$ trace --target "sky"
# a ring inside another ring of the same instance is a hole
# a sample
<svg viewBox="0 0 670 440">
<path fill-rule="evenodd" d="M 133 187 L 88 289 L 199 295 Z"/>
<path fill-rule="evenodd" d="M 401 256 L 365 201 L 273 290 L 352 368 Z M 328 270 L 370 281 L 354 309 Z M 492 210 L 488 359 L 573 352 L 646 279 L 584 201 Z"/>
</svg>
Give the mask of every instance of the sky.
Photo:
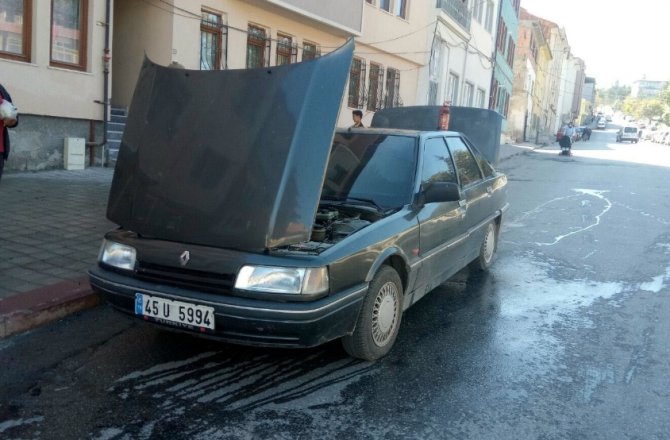
<svg viewBox="0 0 670 440">
<path fill-rule="evenodd" d="M 586 75 L 595 78 L 597 88 L 611 87 L 617 80 L 623 85 L 630 85 L 633 81 L 645 78 L 649 80 L 670 81 L 670 50 L 668 46 L 670 33 L 670 3 L 666 0 L 636 0 L 632 1 L 590 0 L 521 0 L 521 7 L 532 14 L 552 21 L 565 29 L 573 55 L 582 58 L 586 65 Z"/>
</svg>

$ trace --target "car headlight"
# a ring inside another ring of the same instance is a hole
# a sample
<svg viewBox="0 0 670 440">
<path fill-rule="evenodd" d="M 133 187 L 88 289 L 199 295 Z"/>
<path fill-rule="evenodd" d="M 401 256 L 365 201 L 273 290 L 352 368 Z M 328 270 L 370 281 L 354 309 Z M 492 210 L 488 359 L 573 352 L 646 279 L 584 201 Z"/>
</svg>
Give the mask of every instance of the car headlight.
<svg viewBox="0 0 670 440">
<path fill-rule="evenodd" d="M 315 294 L 327 292 L 329 283 L 328 272 L 325 267 L 315 268 L 295 268 L 260 266 L 243 266 L 239 272 L 235 284 L 235 288 L 243 290 L 290 294 Z"/>
<path fill-rule="evenodd" d="M 136 259 L 136 251 L 133 247 L 107 240 L 103 240 L 99 256 L 99 261 L 107 265 L 117 268 L 127 270 L 134 270 Z"/>
</svg>

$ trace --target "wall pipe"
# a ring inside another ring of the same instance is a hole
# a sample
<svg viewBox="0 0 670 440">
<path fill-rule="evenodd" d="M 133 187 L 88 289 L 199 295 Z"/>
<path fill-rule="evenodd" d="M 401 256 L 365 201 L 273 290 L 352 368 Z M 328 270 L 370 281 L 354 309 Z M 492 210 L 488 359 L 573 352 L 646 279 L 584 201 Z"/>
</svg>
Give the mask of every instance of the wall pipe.
<svg viewBox="0 0 670 440">
<path fill-rule="evenodd" d="M 105 146 L 107 142 L 107 134 L 109 114 L 109 79 L 111 55 L 110 50 L 110 31 L 111 9 L 111 4 L 112 0 L 106 0 L 105 19 L 105 23 L 102 24 L 105 26 L 105 34 L 103 56 L 103 101 L 94 101 L 103 105 L 103 139 L 99 142 L 87 142 L 87 146 L 92 147 L 102 147 L 101 156 L 101 166 L 106 166 L 105 155 Z"/>
</svg>

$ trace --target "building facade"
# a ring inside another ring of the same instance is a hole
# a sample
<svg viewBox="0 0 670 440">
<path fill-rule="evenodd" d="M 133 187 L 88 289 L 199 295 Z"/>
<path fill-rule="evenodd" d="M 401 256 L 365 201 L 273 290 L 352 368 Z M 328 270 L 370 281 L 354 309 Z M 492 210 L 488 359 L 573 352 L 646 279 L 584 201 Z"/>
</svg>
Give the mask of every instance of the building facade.
<svg viewBox="0 0 670 440">
<path fill-rule="evenodd" d="M 492 53 L 494 49 L 495 33 L 498 20 L 499 0 L 437 0 L 437 8 L 430 9 L 427 21 L 429 31 L 426 35 L 425 49 L 428 55 L 420 72 L 416 105 L 439 105 L 447 101 L 454 105 L 487 108 L 490 95 L 490 85 L 493 69 Z M 435 2 L 422 2 L 429 4 Z"/>
<path fill-rule="evenodd" d="M 0 2 L 0 68 L 2 84 L 8 89 L 21 115 L 18 127 L 12 130 L 12 150 L 6 165 L 7 170 L 37 170 L 63 167 L 64 139 L 71 137 L 87 139 L 91 144 L 87 152 L 89 160 L 100 156 L 101 148 L 93 146 L 102 139 L 102 122 L 104 114 L 104 80 L 106 65 L 104 54 L 106 28 L 112 27 L 111 16 L 106 15 L 106 3 L 102 1 L 83 0 L 68 2 L 56 2 L 29 0 Z"/>
<path fill-rule="evenodd" d="M 159 64 L 204 70 L 262 68 L 303 61 L 327 54 L 352 37 L 357 41 L 354 58 L 340 109 L 339 126 L 351 125 L 351 110 L 363 110 L 366 126 L 377 109 L 402 105 L 439 104 L 449 100 L 454 105 L 488 108 L 490 104 L 492 77 L 506 92 L 496 92 L 494 104 L 504 114 L 508 106 L 506 95 L 511 88 L 511 64 L 516 44 L 514 28 L 518 0 L 445 0 L 429 1 L 407 0 L 340 0 L 333 2 L 307 0 L 77 0 L 17 0 L 0 2 L 0 63 L 3 84 L 8 88 L 21 114 L 21 122 L 12 134 L 13 147 L 6 170 L 35 170 L 64 167 L 64 144 L 69 137 L 87 139 L 89 164 L 102 165 L 119 146 L 123 128 L 108 115 L 129 106 L 144 56 Z M 501 35 L 500 51 L 496 46 L 501 10 L 505 18 L 506 35 Z M 499 72 L 494 74 L 496 60 Z"/>
<path fill-rule="evenodd" d="M 495 61 L 495 66 L 491 86 L 491 94 L 489 102 L 489 108 L 497 111 L 504 116 L 502 131 L 506 131 L 508 121 L 510 100 L 511 100 L 514 83 L 514 75 L 513 68 L 519 31 L 519 18 L 520 0 L 501 0 L 500 5 L 500 17 L 497 28 L 496 44 L 494 53 Z"/>
<path fill-rule="evenodd" d="M 667 85 L 667 81 L 652 81 L 644 79 L 640 80 L 634 81 L 631 87 L 631 96 L 634 98 L 644 98 L 655 97 L 659 95 L 665 87 Z"/>
</svg>

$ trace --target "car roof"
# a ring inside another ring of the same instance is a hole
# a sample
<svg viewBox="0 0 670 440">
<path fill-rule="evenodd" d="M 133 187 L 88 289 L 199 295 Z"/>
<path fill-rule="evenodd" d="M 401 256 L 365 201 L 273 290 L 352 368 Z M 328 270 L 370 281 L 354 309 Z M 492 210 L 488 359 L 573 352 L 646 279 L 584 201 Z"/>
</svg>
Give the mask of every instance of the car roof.
<svg viewBox="0 0 670 440">
<path fill-rule="evenodd" d="M 439 131 L 441 130 L 428 131 L 403 129 L 387 128 L 355 128 L 337 128 L 336 133 L 344 134 L 348 133 L 367 134 L 373 134 L 396 135 L 416 137 L 423 135 L 429 135 L 433 134 L 451 136 L 460 136 L 461 132 L 449 131 Z"/>
</svg>

